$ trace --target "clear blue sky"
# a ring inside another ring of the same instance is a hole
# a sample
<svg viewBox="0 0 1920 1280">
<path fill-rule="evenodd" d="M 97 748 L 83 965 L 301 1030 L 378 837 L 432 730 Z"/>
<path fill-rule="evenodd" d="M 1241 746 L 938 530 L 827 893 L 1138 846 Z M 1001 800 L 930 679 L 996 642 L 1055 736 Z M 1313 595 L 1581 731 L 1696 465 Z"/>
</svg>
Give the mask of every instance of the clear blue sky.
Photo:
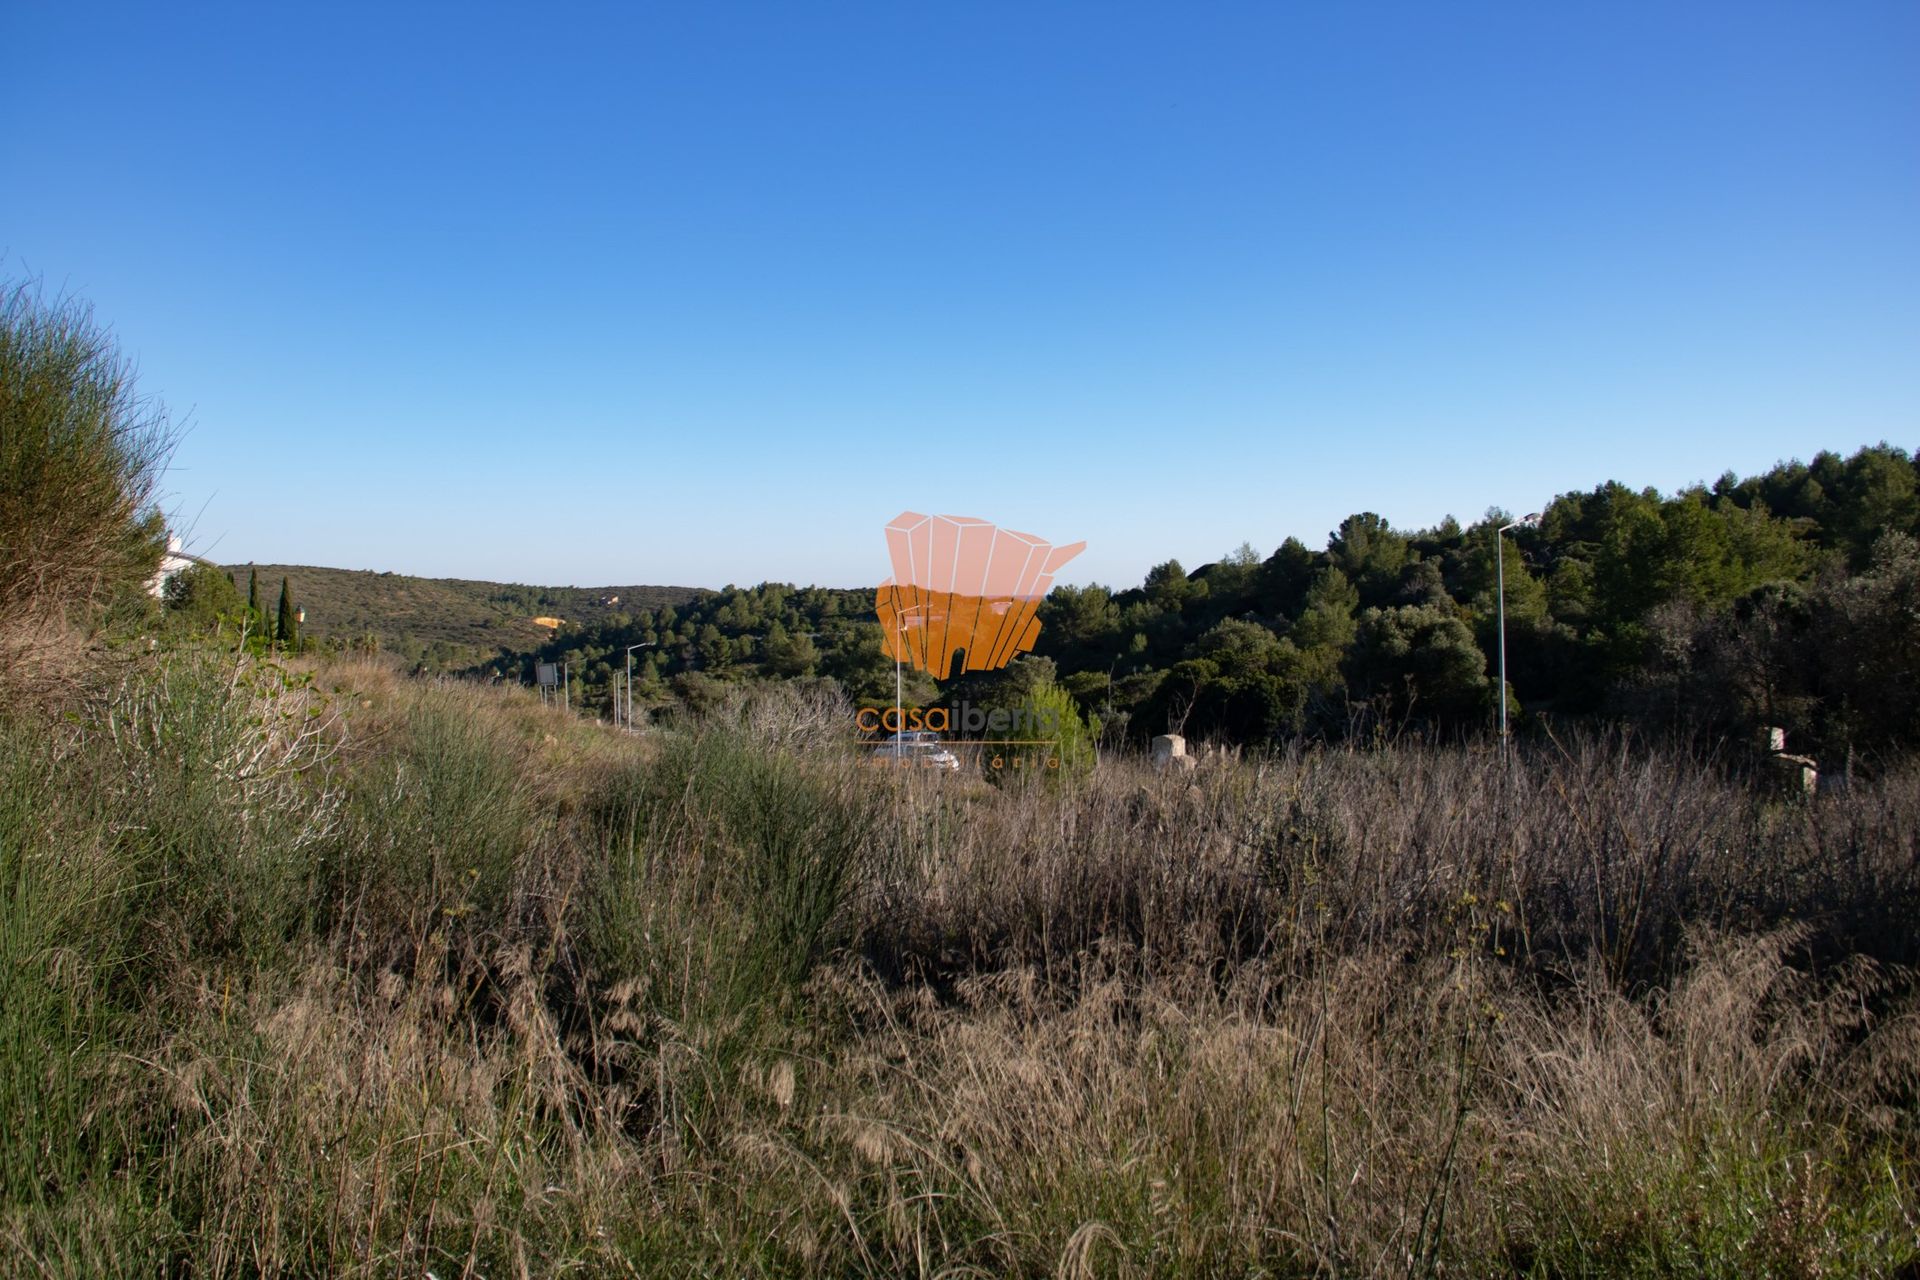
<svg viewBox="0 0 1920 1280">
<path fill-rule="evenodd" d="M 143 387 L 192 423 L 166 487 L 197 548 L 222 560 L 288 561 L 551 583 L 875 582 L 886 570 L 882 525 L 902 508 L 975 515 L 1090 548 L 1061 578 L 1128 585 L 1169 555 L 1193 567 L 1248 539 L 1265 553 L 1290 533 L 1318 546 L 1344 513 L 1373 508 L 1403 527 L 1537 506 L 1555 493 L 1612 478 L 1664 488 L 1873 441 L 1920 444 L 1920 4 L 1120 4 L 134 6 L 13 1 L 0 6 L 0 270 L 87 298 L 140 363 Z"/>
</svg>

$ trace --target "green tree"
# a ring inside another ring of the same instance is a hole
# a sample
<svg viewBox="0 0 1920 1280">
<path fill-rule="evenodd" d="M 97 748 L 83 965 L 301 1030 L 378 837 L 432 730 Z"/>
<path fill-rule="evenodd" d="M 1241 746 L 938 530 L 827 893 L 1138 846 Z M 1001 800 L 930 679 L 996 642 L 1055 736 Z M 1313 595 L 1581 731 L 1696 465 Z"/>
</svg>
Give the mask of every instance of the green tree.
<svg viewBox="0 0 1920 1280">
<path fill-rule="evenodd" d="M 1599 545 L 1594 574 L 1594 599 L 1596 622 L 1614 631 L 1639 623 L 1662 598 L 1668 534 L 1658 494 L 1650 489 L 1638 493 L 1614 483 L 1595 491 L 1593 504 Z"/>
<path fill-rule="evenodd" d="M 1263 743 L 1286 731 L 1296 731 L 1302 726 L 1307 686 L 1298 679 L 1264 672 L 1242 675 L 1226 675 L 1205 682 L 1198 688 L 1187 729 L 1198 737 L 1217 736 L 1241 743 Z"/>
<path fill-rule="evenodd" d="M 299 653 L 299 640 L 297 614 L 290 591 L 289 580 L 283 577 L 277 612 L 276 635 L 279 645 L 289 654 Z"/>
<path fill-rule="evenodd" d="M 1665 532 L 1653 573 L 1659 600 L 1681 600 L 1694 605 L 1726 603 L 1766 582 L 1793 580 L 1811 563 L 1793 525 L 1771 518 L 1763 502 L 1744 508 L 1726 499 L 1710 499 L 1706 491 L 1696 487 L 1682 492 L 1661 505 L 1660 514 Z"/>
<path fill-rule="evenodd" d="M 1274 553 L 1261 566 L 1256 576 L 1257 601 L 1260 608 L 1274 618 L 1294 618 L 1304 606 L 1306 595 L 1313 578 L 1316 562 L 1314 554 L 1298 538 L 1288 537 Z"/>
<path fill-rule="evenodd" d="M 1814 650 L 1822 656 L 1822 683 L 1828 695 L 1828 714 L 1835 728 L 1830 736 L 1850 749 L 1920 744 L 1920 543 L 1905 533 L 1888 532 L 1876 542 L 1868 571 L 1829 587 L 1818 607 Z"/>
<path fill-rule="evenodd" d="M 1301 649 L 1324 649 L 1343 652 L 1352 641 L 1355 633 L 1354 612 L 1359 602 L 1359 594 L 1339 567 L 1329 567 L 1316 576 L 1307 593 L 1304 610 L 1292 633 L 1293 640 Z"/>
<path fill-rule="evenodd" d="M 1056 586 L 1042 602 L 1039 609 L 1041 632 L 1049 651 L 1062 653 L 1078 650 L 1090 650 L 1104 645 L 1118 627 L 1119 613 L 1107 588 L 1097 583 L 1083 588 L 1070 585 Z"/>
<path fill-rule="evenodd" d="M 894 696 L 896 665 L 885 649 L 882 630 L 876 622 L 868 621 L 845 627 L 832 638 L 820 667 L 823 673 L 835 679 L 855 702 L 864 705 L 890 704 Z M 902 671 L 902 682 L 915 673 Z"/>
<path fill-rule="evenodd" d="M 1194 586 L 1177 558 L 1157 565 L 1150 569 L 1146 577 L 1144 587 L 1147 598 L 1163 612 L 1177 613 L 1194 593 Z"/>
<path fill-rule="evenodd" d="M 1403 571 L 1395 599 L 1395 603 L 1406 604 L 1451 606 L 1453 602 L 1447 588 L 1441 562 L 1435 558 L 1422 558 L 1409 563 Z"/>
<path fill-rule="evenodd" d="M 1594 598 L 1594 572 L 1592 564 L 1586 560 L 1569 556 L 1558 559 L 1546 581 L 1549 613 L 1557 620 L 1576 626 L 1584 626 L 1591 618 Z"/>
<path fill-rule="evenodd" d="M 1008 743 L 1002 748 L 988 747 L 988 777 L 1000 782 L 1039 772 L 1046 776 L 1084 772 L 1094 764 L 1097 726 L 1090 730 L 1072 694 L 1054 681 L 1052 664 L 1043 660 L 1021 659 L 1012 666 L 1025 668 L 998 686 L 1012 697 L 998 704 L 1018 713 L 1004 730 L 987 730 L 983 735 L 988 741 Z M 1001 768 L 992 768 L 993 759 L 1001 760 Z M 1043 745 L 1033 745 L 1033 739 L 1046 739 Z"/>
<path fill-rule="evenodd" d="M 210 631 L 224 622 L 238 623 L 243 617 L 244 604 L 230 577 L 207 565 L 196 563 L 167 579 L 163 598 L 169 613 L 191 629 Z"/>
<path fill-rule="evenodd" d="M 796 636 L 789 632 L 783 623 L 775 621 L 768 630 L 764 646 L 765 666 L 768 674 L 782 678 L 804 677 L 812 674 L 820 659 L 816 647 L 809 635 L 803 634 Z"/>
<path fill-rule="evenodd" d="M 1789 727 L 1798 736 L 1815 721 L 1815 702 L 1811 687 L 1818 661 L 1809 643 L 1813 610 L 1808 590 L 1796 583 L 1776 583 L 1763 585 L 1732 605 L 1702 648 L 1713 705 L 1705 709 L 1707 718 L 1717 718 L 1747 732 L 1760 725 Z"/>
<path fill-rule="evenodd" d="M 1398 719 L 1414 715 L 1462 724 L 1474 722 L 1485 712 L 1490 685 L 1484 657 L 1465 622 L 1450 610 L 1431 606 L 1406 606 L 1386 609 L 1370 608 L 1360 616 L 1348 669 L 1351 687 L 1359 697 L 1375 701 L 1382 711 Z"/>
<path fill-rule="evenodd" d="M 1473 611 L 1483 619 L 1496 619 L 1501 603 L 1497 589 L 1504 585 L 1504 611 L 1510 627 L 1539 627 L 1548 621 L 1548 593 L 1544 584 L 1530 572 L 1523 550 L 1511 535 L 1498 533 L 1498 528 L 1508 520 L 1502 516 L 1493 516 L 1472 531 L 1461 584 Z"/>
<path fill-rule="evenodd" d="M 1376 513 L 1364 512 L 1347 517 L 1329 538 L 1328 558 L 1361 592 L 1363 597 L 1380 598 L 1391 592 L 1410 556 L 1409 540 L 1391 529 L 1387 521 Z"/>
<path fill-rule="evenodd" d="M 1266 628 L 1250 621 L 1230 618 L 1221 621 L 1201 636 L 1192 647 L 1190 656 L 1208 658 L 1222 675 L 1240 677 L 1268 673 L 1279 660 L 1281 651 L 1279 639 Z"/>
<path fill-rule="evenodd" d="M 1261 558 L 1251 543 L 1243 541 L 1239 546 L 1228 552 L 1205 570 L 1209 594 L 1223 608 L 1231 608 L 1233 602 L 1243 599 L 1255 589 Z"/>
<path fill-rule="evenodd" d="M 1912 461 L 1905 452 L 1883 444 L 1862 449 L 1842 464 L 1832 453 L 1817 457 L 1814 474 L 1823 477 L 1822 486 L 1830 504 L 1825 518 L 1832 544 L 1845 551 L 1855 568 L 1866 568 L 1877 554 L 1877 541 L 1884 532 L 1920 533 L 1920 500 Z"/>
<path fill-rule="evenodd" d="M 696 647 L 703 666 L 709 670 L 722 671 L 731 666 L 733 654 L 732 647 L 716 624 L 708 623 L 701 626 L 697 633 Z"/>
</svg>

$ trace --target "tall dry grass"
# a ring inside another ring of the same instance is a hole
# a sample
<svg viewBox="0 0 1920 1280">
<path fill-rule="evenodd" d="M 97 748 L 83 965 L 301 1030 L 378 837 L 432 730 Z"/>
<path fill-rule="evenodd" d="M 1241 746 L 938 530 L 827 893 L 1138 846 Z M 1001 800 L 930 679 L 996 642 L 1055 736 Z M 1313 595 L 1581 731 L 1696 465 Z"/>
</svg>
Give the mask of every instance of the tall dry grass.
<svg viewBox="0 0 1920 1280">
<path fill-rule="evenodd" d="M 1507 904 L 1486 923 L 1486 944 L 1537 973 L 1597 962 L 1612 980 L 1631 986 L 1670 978 L 1691 925 L 1751 931 L 1797 920 L 1808 925 L 1807 948 L 1907 965 L 1920 958 L 1911 913 L 1920 893 L 1920 770 L 1908 765 L 1812 803 L 1778 803 L 1707 763 L 1604 735 L 1534 749 L 1509 769 L 1489 753 L 1415 745 L 1373 752 L 1309 750 L 1182 775 L 1157 776 L 1141 761 L 1122 757 L 1068 792 L 1037 789 L 1009 796 L 949 788 L 917 798 L 909 819 L 895 828 L 903 880 L 886 888 L 898 900 L 867 936 L 869 960 L 891 974 L 931 978 L 1007 965 L 1060 969 L 1089 947 L 1123 940 L 1148 957 L 1197 958 L 1228 965 L 1261 955 L 1382 947 L 1417 955 L 1442 944 L 1458 901 Z"/>
<path fill-rule="evenodd" d="M 772 693 L 724 706 L 704 723 L 641 739 L 570 719 L 512 690 L 407 681 L 374 664 L 281 668 L 188 651 L 160 656 L 66 722 L 0 732 L 0 923 L 0 1273 L 27 1275 L 1777 1275 L 1890 1275 L 1915 1260 L 1920 1038 L 1910 966 L 1920 861 L 1920 772 L 1895 770 L 1848 793 L 1786 804 L 1702 762 L 1600 737 L 1528 754 L 1512 771 L 1462 749 L 1304 752 L 1164 778 L 1125 758 L 1048 786 L 871 773 L 848 751 L 844 707 Z"/>
</svg>

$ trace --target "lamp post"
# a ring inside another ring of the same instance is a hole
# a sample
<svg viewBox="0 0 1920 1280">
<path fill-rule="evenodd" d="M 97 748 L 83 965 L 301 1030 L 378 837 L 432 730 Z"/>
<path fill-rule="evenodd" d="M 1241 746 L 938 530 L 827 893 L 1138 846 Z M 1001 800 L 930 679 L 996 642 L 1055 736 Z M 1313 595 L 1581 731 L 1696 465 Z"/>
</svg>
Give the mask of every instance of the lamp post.
<svg viewBox="0 0 1920 1280">
<path fill-rule="evenodd" d="M 1535 512 L 1501 527 L 1496 532 L 1496 560 L 1498 628 L 1499 702 L 1499 733 L 1503 765 L 1508 757 L 1508 721 L 1504 598 L 1504 533 L 1516 527 L 1536 527 L 1541 516 Z"/>
<path fill-rule="evenodd" d="M 906 615 L 924 610 L 925 605 L 916 605 L 900 611 L 897 632 L 902 638 L 896 647 L 896 718 L 894 726 L 894 754 L 896 761 L 901 757 L 904 740 L 903 684 L 901 651 L 905 648 L 904 636 L 907 630 Z"/>
</svg>

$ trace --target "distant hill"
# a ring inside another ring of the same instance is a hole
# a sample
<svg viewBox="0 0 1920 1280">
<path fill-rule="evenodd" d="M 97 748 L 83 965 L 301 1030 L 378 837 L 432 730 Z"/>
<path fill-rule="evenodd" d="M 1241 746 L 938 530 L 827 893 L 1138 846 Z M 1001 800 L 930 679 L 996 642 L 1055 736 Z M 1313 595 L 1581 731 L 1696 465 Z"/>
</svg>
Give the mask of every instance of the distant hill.
<svg viewBox="0 0 1920 1280">
<path fill-rule="evenodd" d="M 551 587 L 472 580 L 425 578 L 403 574 L 299 565 L 224 565 L 244 594 L 250 569 L 258 573 L 262 603 L 270 610 L 277 600 L 281 578 L 289 579 L 297 605 L 307 613 L 302 633 L 314 642 L 334 638 L 350 642 L 371 633 L 383 649 L 436 666 L 463 665 L 490 658 L 499 650 L 526 651 L 541 646 L 554 633 L 533 619 L 557 619 L 570 626 L 597 627 L 646 610 L 680 606 L 709 593 L 699 588 L 639 585 L 588 587 Z"/>
</svg>

